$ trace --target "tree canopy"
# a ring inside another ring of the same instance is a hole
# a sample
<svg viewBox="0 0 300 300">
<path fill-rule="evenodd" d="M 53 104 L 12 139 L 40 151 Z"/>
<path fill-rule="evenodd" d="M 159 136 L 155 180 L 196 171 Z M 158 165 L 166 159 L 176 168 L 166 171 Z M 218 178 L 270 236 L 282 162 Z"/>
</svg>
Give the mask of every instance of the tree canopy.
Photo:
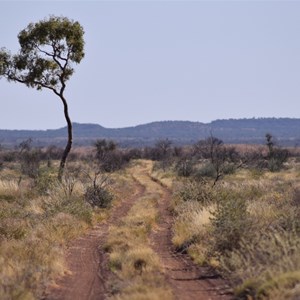
<svg viewBox="0 0 300 300">
<path fill-rule="evenodd" d="M 30 23 L 25 29 L 20 32 L 18 36 L 20 47 L 19 53 L 15 55 L 11 55 L 9 51 L 3 48 L 0 50 L 0 77 L 4 76 L 8 81 L 19 82 L 38 90 L 45 88 L 50 90 L 60 97 L 64 107 L 64 113 L 68 128 L 68 142 L 62 157 L 58 176 L 61 180 L 65 163 L 72 146 L 72 125 L 68 111 L 68 105 L 64 95 L 66 84 L 74 72 L 73 64 L 79 64 L 84 56 L 84 41 L 83 36 L 84 32 L 82 27 L 79 23 L 64 17 L 51 16 L 47 19 L 34 23 Z"/>
<path fill-rule="evenodd" d="M 0 66 L 1 74 L 5 76 L 9 81 L 14 81 L 21 82 L 27 85 L 38 89 L 47 88 L 58 94 L 64 87 L 66 81 L 69 80 L 74 71 L 71 63 L 80 63 L 84 55 L 84 42 L 83 37 L 84 31 L 80 24 L 63 17 L 58 17 L 52 16 L 49 18 L 36 23 L 31 23 L 23 30 L 19 33 L 18 37 L 21 48 L 18 54 L 12 56 L 6 49 L 2 49 L 0 53 Z"/>
</svg>

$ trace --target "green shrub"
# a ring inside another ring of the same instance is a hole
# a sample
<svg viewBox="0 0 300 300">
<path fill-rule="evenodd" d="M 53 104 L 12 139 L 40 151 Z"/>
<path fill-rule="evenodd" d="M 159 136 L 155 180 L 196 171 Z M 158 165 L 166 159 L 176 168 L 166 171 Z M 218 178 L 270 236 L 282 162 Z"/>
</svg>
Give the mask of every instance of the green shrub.
<svg viewBox="0 0 300 300">
<path fill-rule="evenodd" d="M 224 254 L 228 251 L 238 248 L 240 243 L 241 239 L 248 235 L 248 232 L 251 231 L 251 223 L 249 214 L 247 211 L 247 204 L 245 200 L 241 198 L 237 198 L 229 194 L 227 196 L 220 200 L 217 204 L 216 210 L 212 212 L 211 222 L 212 228 L 212 235 L 213 239 L 212 252 L 215 253 Z"/>
<path fill-rule="evenodd" d="M 179 198 L 185 202 L 188 201 L 196 201 L 204 205 L 206 205 L 210 203 L 214 200 L 214 191 L 212 187 L 206 182 L 204 181 L 188 180 L 184 185 L 178 192 L 178 194 Z"/>
<path fill-rule="evenodd" d="M 95 206 L 102 208 L 106 208 L 110 206 L 113 199 L 113 195 L 106 189 L 96 184 L 91 186 L 87 187 L 84 197 L 87 202 L 94 207 Z"/>
<path fill-rule="evenodd" d="M 41 158 L 41 155 L 39 150 L 29 150 L 31 151 L 26 151 L 22 153 L 21 158 L 21 172 L 25 175 L 29 176 L 31 178 L 36 179 L 39 174 L 39 170 Z"/>
<path fill-rule="evenodd" d="M 276 158 L 270 158 L 268 161 L 267 166 L 268 170 L 272 172 L 277 172 L 281 170 L 283 166 L 283 162 L 280 160 Z"/>
<path fill-rule="evenodd" d="M 177 172 L 178 175 L 183 177 L 187 177 L 191 176 L 194 172 L 194 163 L 191 159 L 183 158 L 177 162 L 177 163 L 175 168 Z"/>
<path fill-rule="evenodd" d="M 92 224 L 93 218 L 93 214 L 92 209 L 81 197 L 79 198 L 72 197 L 67 199 L 63 206 L 61 207 L 61 211 L 68 214 L 72 215 L 88 224 Z"/>
<path fill-rule="evenodd" d="M 203 177 L 216 178 L 217 176 L 217 171 L 215 167 L 211 162 L 204 164 L 203 166 L 198 169 L 196 173 L 196 177 Z"/>
<path fill-rule="evenodd" d="M 41 172 L 37 178 L 35 180 L 35 188 L 39 194 L 44 195 L 48 194 L 49 190 L 54 187 L 55 184 L 57 184 L 57 175 L 48 171 L 43 171 L 45 172 Z"/>
</svg>

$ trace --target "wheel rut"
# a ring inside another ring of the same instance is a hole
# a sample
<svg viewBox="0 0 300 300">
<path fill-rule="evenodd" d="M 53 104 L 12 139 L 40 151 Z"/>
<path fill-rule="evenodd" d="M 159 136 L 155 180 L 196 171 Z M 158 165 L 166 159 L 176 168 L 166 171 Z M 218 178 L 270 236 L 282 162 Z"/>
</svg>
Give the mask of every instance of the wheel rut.
<svg viewBox="0 0 300 300">
<path fill-rule="evenodd" d="M 109 284 L 115 275 L 109 270 L 109 259 L 108 255 L 104 250 L 104 246 L 107 240 L 109 232 L 109 226 L 117 226 L 121 220 L 126 215 L 135 202 L 143 196 L 147 188 L 147 181 L 143 181 L 137 180 L 133 174 L 132 178 L 134 183 L 133 191 L 131 195 L 120 201 L 119 205 L 113 208 L 110 217 L 104 222 L 99 224 L 93 229 L 83 236 L 73 241 L 69 246 L 66 256 L 67 265 L 69 270 L 66 275 L 56 280 L 55 285 L 49 286 L 46 290 L 43 299 L 48 300 L 101 300 L 109 298 L 111 295 Z M 174 299 L 183 300 L 220 300 L 232 299 L 225 281 L 218 277 L 211 269 L 195 265 L 188 255 L 177 253 L 172 243 L 172 230 L 173 218 L 169 210 L 171 197 L 170 190 L 151 177 L 149 168 L 142 168 L 138 171 L 155 185 L 156 192 L 160 192 L 161 198 L 157 205 L 159 215 L 157 228 L 150 233 L 150 243 L 151 247 L 157 254 L 162 264 L 163 273 L 166 281 L 173 291 Z"/>
<path fill-rule="evenodd" d="M 66 256 L 68 271 L 66 275 L 56 280 L 55 284 L 47 288 L 43 299 L 48 300 L 99 300 L 106 299 L 109 293 L 107 285 L 109 278 L 113 275 L 109 269 L 108 257 L 104 250 L 104 245 L 108 234 L 109 226 L 113 225 L 117 225 L 120 219 L 125 216 L 136 200 L 143 195 L 145 188 L 133 178 L 134 184 L 134 193 L 119 203 L 113 210 L 110 216 L 106 222 L 99 224 L 83 236 L 70 243 Z"/>
<path fill-rule="evenodd" d="M 150 239 L 153 248 L 160 258 L 163 265 L 166 279 L 173 291 L 174 298 L 180 300 L 220 300 L 232 299 L 229 288 L 225 281 L 221 278 L 211 269 L 207 267 L 202 267 L 195 264 L 187 254 L 178 253 L 172 243 L 172 232 L 173 218 L 170 211 L 170 201 L 172 196 L 170 190 L 155 179 L 151 177 L 152 180 L 157 183 L 157 188 L 162 191 L 162 196 L 158 204 L 159 216 L 159 228 L 156 232 L 152 232 Z"/>
</svg>

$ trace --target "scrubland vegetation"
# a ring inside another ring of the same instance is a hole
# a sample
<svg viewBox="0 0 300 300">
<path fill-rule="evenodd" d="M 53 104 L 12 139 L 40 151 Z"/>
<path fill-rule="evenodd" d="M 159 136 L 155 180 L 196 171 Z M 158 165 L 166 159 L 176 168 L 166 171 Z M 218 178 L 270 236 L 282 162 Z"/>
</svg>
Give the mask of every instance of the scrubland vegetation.
<svg viewBox="0 0 300 300">
<path fill-rule="evenodd" d="M 275 146 L 270 135 L 266 135 L 266 147 L 238 149 L 226 146 L 220 141 L 212 137 L 195 145 L 188 155 L 174 161 L 170 166 L 168 173 L 157 170 L 155 176 L 164 180 L 173 176 L 173 188 L 174 192 L 173 205 L 174 216 L 173 241 L 179 252 L 188 253 L 199 264 L 212 266 L 231 284 L 235 297 L 241 299 L 298 299 L 300 295 L 300 225 L 299 221 L 300 211 L 299 203 L 300 199 L 300 162 L 299 157 L 291 156 L 288 151 Z"/>
<path fill-rule="evenodd" d="M 196 263 L 211 266 L 232 285 L 235 297 L 242 299 L 298 299 L 300 294 L 300 160 L 296 150 L 288 151 L 275 145 L 271 136 L 266 136 L 266 146 L 244 146 L 236 147 L 225 145 L 218 139 L 211 136 L 189 148 L 177 148 L 168 140 L 160 140 L 153 148 L 120 150 L 114 142 L 103 140 L 96 141 L 93 150 L 77 151 L 71 153 L 63 180 L 58 182 L 56 174 L 59 162 L 60 150 L 54 147 L 46 149 L 32 149 L 28 140 L 14 150 L 0 150 L 0 299 L 41 299 L 45 285 L 66 271 L 64 252 L 69 241 L 81 235 L 89 228 L 108 217 L 111 205 L 126 194 L 132 193 L 131 184 L 135 179 L 146 188 L 145 193 L 116 224 L 110 226 L 105 248 L 109 256 L 109 267 L 119 278 L 109 284 L 116 299 L 147 299 L 172 299 L 172 294 L 161 277 L 162 263 L 150 246 L 149 237 L 155 226 L 158 217 L 157 204 L 161 196 L 141 170 L 150 166 L 149 160 L 154 161 L 151 177 L 161 182 L 173 192 L 171 209 L 174 219 L 172 240 L 178 252 L 190 255 Z"/>
<path fill-rule="evenodd" d="M 299 167 L 291 166 L 291 169 L 275 173 L 265 172 L 258 175 L 250 170 L 240 170 L 234 174 L 229 175 L 212 191 L 210 187 L 203 183 L 193 182 L 182 186 L 177 192 L 177 202 L 174 210 L 176 216 L 173 241 L 180 251 L 187 251 L 198 263 L 211 265 L 217 268 L 222 275 L 230 280 L 237 296 L 241 298 L 251 297 L 255 299 L 296 299 L 299 295 L 299 250 L 300 243 L 299 228 Z M 199 194 L 198 187 L 192 185 L 205 185 Z"/>
<path fill-rule="evenodd" d="M 45 151 L 30 148 L 30 141 L 25 141 L 17 150 L 1 150 L 0 193 L 0 299 L 37 299 L 41 298 L 44 287 L 55 277 L 63 274 L 66 270 L 64 258 L 64 251 L 68 242 L 82 234 L 89 228 L 106 217 L 109 205 L 113 199 L 113 194 L 118 198 L 118 193 L 113 193 L 113 189 L 120 190 L 118 186 L 122 184 L 121 174 L 118 182 L 114 181 L 113 175 L 108 176 L 99 173 L 98 168 L 77 154 L 77 159 L 69 162 L 64 178 L 61 182 L 57 180 L 57 170 L 59 162 L 56 158 L 57 149 L 52 148 Z"/>
<path fill-rule="evenodd" d="M 73 192 L 69 194 L 67 183 L 59 184 L 46 178 L 47 182 L 38 182 L 33 185 L 30 179 L 24 179 L 20 182 L 13 177 L 18 176 L 18 171 L 11 169 L 1 171 L 0 188 L 0 279 L 0 299 L 30 299 L 41 296 L 41 286 L 51 278 L 64 272 L 63 250 L 66 243 L 70 240 L 81 234 L 94 222 L 96 215 L 93 211 L 83 200 L 83 185 L 77 184 L 74 188 Z M 49 185 L 45 191 L 45 184 Z"/>
</svg>

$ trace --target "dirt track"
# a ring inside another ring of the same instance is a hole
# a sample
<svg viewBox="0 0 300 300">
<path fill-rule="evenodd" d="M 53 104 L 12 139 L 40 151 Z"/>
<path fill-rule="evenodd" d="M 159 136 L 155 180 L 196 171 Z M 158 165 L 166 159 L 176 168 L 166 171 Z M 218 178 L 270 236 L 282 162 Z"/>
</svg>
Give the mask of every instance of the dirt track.
<svg viewBox="0 0 300 300">
<path fill-rule="evenodd" d="M 231 299 L 228 292 L 229 290 L 224 280 L 217 276 L 214 271 L 207 267 L 201 267 L 194 264 L 187 254 L 177 253 L 171 241 L 172 235 L 172 217 L 169 209 L 169 205 L 171 197 L 170 191 L 165 187 L 158 183 L 163 192 L 163 196 L 162 201 L 159 202 L 159 212 L 160 216 L 159 220 L 159 231 L 152 234 L 151 241 L 154 249 L 159 256 L 163 264 L 167 280 L 173 290 L 174 298 L 180 300 L 188 300 L 201 299 L 205 300 L 216 299 Z"/>
<path fill-rule="evenodd" d="M 108 233 L 109 225 L 117 225 L 120 219 L 125 216 L 136 200 L 144 195 L 146 182 L 137 182 L 135 179 L 132 195 L 124 199 L 117 207 L 113 208 L 111 215 L 106 223 L 101 223 L 87 234 L 71 243 L 66 258 L 69 270 L 68 274 L 57 280 L 55 286 L 49 287 L 46 292 L 44 299 L 51 300 L 66 300 L 71 299 L 76 300 L 99 300 L 108 298 L 110 294 L 108 285 L 109 279 L 114 276 L 110 271 L 108 265 L 108 258 L 103 249 Z M 232 298 L 226 293 L 226 286 L 223 280 L 218 278 L 210 269 L 196 266 L 186 255 L 176 253 L 171 242 L 171 236 L 172 218 L 168 209 L 171 196 L 169 190 L 158 182 L 154 182 L 162 195 L 158 205 L 159 213 L 159 229 L 151 233 L 150 238 L 151 245 L 159 257 L 162 262 L 167 283 L 171 286 L 175 299 L 185 300 L 186 299 L 200 300 L 219 299 L 228 299 Z M 149 170 L 141 167 L 140 172 L 149 177 Z"/>
</svg>

